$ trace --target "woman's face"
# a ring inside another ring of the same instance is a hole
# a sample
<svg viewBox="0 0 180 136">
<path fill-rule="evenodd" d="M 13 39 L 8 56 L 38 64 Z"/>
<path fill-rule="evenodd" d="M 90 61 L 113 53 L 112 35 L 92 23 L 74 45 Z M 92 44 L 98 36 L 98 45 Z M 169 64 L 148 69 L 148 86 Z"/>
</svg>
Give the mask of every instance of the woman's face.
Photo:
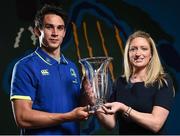
<svg viewBox="0 0 180 136">
<path fill-rule="evenodd" d="M 133 68 L 137 69 L 141 69 L 146 68 L 146 67 L 148 64 L 151 58 L 151 50 L 150 46 L 148 42 L 145 38 L 139 37 L 137 37 L 133 39 L 130 44 L 129 49 L 129 60 L 131 64 L 133 67 Z"/>
</svg>

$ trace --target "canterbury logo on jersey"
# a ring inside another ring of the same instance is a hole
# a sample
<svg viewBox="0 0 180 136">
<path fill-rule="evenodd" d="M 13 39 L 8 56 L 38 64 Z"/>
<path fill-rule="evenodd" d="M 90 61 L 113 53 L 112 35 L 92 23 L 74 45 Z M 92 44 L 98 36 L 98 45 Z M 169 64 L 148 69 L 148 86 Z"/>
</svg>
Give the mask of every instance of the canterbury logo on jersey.
<svg viewBox="0 0 180 136">
<path fill-rule="evenodd" d="M 77 76 L 74 69 L 72 68 L 70 68 L 70 72 L 72 77 L 73 75 L 74 79 L 72 82 L 74 83 L 78 83 L 77 78 Z"/>
<path fill-rule="evenodd" d="M 44 75 L 49 75 L 48 69 L 43 69 L 42 71 L 41 69 L 41 74 Z"/>
</svg>

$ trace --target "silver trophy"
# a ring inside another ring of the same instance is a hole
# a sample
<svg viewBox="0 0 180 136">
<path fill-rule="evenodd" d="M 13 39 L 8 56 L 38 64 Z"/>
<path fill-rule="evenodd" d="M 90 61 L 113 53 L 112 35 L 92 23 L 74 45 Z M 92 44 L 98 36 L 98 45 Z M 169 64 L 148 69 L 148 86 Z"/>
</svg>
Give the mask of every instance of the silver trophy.
<svg viewBox="0 0 180 136">
<path fill-rule="evenodd" d="M 84 77 L 85 75 L 88 81 L 89 79 L 89 83 L 91 84 L 93 92 L 95 99 L 95 103 L 89 107 L 88 108 L 89 111 L 95 111 L 100 107 L 106 102 L 108 95 L 109 97 L 109 92 L 111 84 L 110 76 L 108 68 L 109 64 L 113 58 L 111 57 L 90 57 L 92 58 L 88 58 L 80 59 L 79 61 L 82 65 L 82 70 Z"/>
</svg>

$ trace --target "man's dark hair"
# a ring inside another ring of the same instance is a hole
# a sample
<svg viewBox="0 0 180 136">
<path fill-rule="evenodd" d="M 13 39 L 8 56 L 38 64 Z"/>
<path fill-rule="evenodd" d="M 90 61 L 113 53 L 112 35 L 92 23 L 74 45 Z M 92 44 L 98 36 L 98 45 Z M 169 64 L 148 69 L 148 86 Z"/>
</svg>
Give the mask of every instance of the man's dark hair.
<svg viewBox="0 0 180 136">
<path fill-rule="evenodd" d="M 34 19 L 35 23 L 35 27 L 40 28 L 44 27 L 43 26 L 43 20 L 45 15 L 48 14 L 55 14 L 59 16 L 63 19 L 65 26 L 66 27 L 68 22 L 68 18 L 66 13 L 65 13 L 61 7 L 53 5 L 45 4 L 47 5 L 45 5 L 39 10 L 35 16 L 35 21 Z"/>
</svg>

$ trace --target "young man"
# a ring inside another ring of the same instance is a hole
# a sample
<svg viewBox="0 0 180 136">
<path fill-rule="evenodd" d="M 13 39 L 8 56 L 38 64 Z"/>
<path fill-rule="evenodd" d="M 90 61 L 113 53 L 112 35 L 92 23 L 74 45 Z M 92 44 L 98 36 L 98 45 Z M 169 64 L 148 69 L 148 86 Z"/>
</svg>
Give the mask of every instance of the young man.
<svg viewBox="0 0 180 136">
<path fill-rule="evenodd" d="M 60 47 L 66 32 L 66 26 L 67 20 L 66 16 L 63 11 L 59 8 L 55 6 L 46 5 L 36 14 L 35 21 L 35 26 L 34 33 L 39 37 L 39 41 L 40 47 L 37 48 L 36 51 L 17 62 L 13 70 L 12 80 L 11 85 L 11 98 L 14 115 L 17 124 L 21 129 L 21 134 L 26 134 L 34 135 L 38 134 L 42 135 L 47 134 L 51 135 L 56 134 L 79 134 L 79 123 L 77 120 L 87 119 L 89 115 L 87 111 L 86 107 L 79 107 L 80 87 L 80 81 L 78 72 L 75 64 L 70 61 L 64 57 L 60 50 Z"/>
</svg>

